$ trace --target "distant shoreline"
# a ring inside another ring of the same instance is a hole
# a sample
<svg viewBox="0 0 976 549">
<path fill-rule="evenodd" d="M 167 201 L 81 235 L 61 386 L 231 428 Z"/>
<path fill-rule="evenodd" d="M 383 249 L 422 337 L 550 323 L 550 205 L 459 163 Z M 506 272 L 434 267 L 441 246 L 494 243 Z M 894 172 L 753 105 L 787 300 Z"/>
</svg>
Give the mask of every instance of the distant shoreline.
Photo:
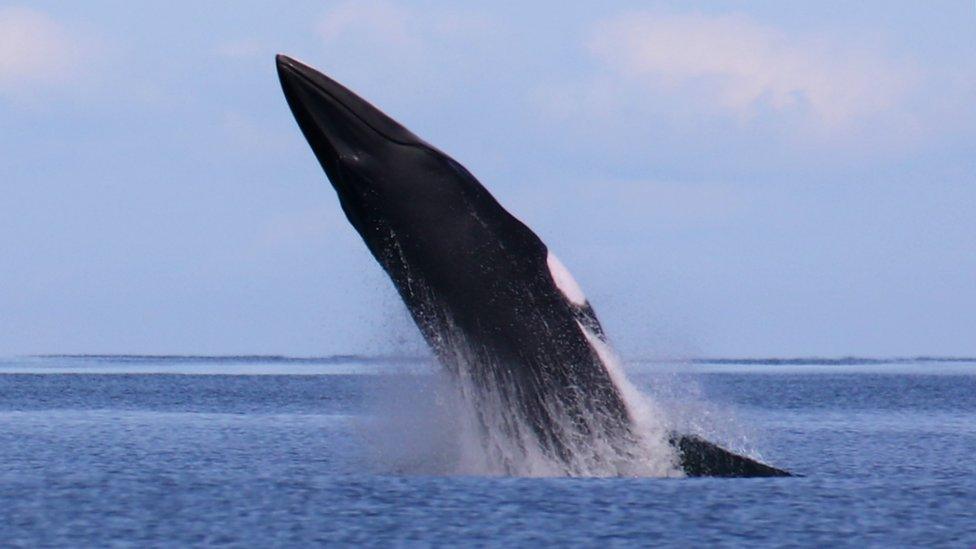
<svg viewBox="0 0 976 549">
<path fill-rule="evenodd" d="M 38 354 L 29 358 L 103 360 L 109 362 L 154 362 L 173 361 L 211 363 L 229 362 L 334 364 L 351 362 L 370 363 L 424 363 L 434 360 L 432 356 L 405 355 L 370 355 L 344 354 L 302 357 L 282 355 L 188 355 L 96 354 Z M 855 356 L 833 357 L 752 357 L 740 358 L 718 357 L 684 358 L 635 358 L 625 360 L 631 363 L 672 363 L 734 365 L 872 365 L 922 363 L 963 363 L 976 362 L 976 357 L 924 356 L 908 357 L 863 357 Z"/>
</svg>

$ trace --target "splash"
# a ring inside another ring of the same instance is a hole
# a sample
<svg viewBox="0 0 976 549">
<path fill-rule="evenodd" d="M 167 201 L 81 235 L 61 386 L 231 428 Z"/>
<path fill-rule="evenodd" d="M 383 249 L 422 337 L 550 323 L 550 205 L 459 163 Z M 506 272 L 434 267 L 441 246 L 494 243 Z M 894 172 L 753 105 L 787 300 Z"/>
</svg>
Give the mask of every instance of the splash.
<svg viewBox="0 0 976 549">
<path fill-rule="evenodd" d="M 651 397 L 638 390 L 627 378 L 619 359 L 609 346 L 585 328 L 584 333 L 611 375 L 612 381 L 624 400 L 631 420 L 631 427 L 624 432 L 607 428 L 613 421 L 595 412 L 584 418 L 573 418 L 559 402 L 546 402 L 546 412 L 553 420 L 544 440 L 511 391 L 485 384 L 483 363 L 479 363 L 459 345 L 453 345 L 455 374 L 440 371 L 432 376 L 394 376 L 375 395 L 373 419 L 367 430 L 371 454 L 368 460 L 382 471 L 399 474 L 544 477 L 682 477 L 674 447 L 667 441 L 672 425 L 666 410 Z"/>
</svg>

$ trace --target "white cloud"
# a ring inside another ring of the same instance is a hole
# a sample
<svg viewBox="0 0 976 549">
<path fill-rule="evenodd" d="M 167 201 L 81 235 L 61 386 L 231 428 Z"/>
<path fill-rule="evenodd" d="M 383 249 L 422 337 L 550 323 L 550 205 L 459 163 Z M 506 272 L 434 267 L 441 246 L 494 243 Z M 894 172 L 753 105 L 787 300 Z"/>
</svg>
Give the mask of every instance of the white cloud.
<svg viewBox="0 0 976 549">
<path fill-rule="evenodd" d="M 432 12 L 409 8 L 383 0 L 362 1 L 347 1 L 328 10 L 318 28 L 320 36 L 328 43 L 350 40 L 369 43 L 396 51 L 410 53 L 428 49 L 433 41 L 445 38 L 470 39 L 488 32 L 492 26 L 487 19 L 473 13 L 449 11 L 438 11 Z"/>
<path fill-rule="evenodd" d="M 71 81 L 78 76 L 83 56 L 81 42 L 62 25 L 42 12 L 25 7 L 0 7 L 0 91 L 20 90 L 37 84 L 56 85 Z"/>
<path fill-rule="evenodd" d="M 316 29 L 327 49 L 330 64 L 347 66 L 355 72 L 367 74 L 372 73 L 388 83 L 395 72 L 400 85 L 410 80 L 422 83 L 431 79 L 434 74 L 449 70 L 454 73 L 466 66 L 460 60 L 478 58 L 479 50 L 491 39 L 492 22 L 481 14 L 461 9 L 437 10 L 426 10 L 383 0 L 365 0 L 340 3 L 326 11 Z"/>
<path fill-rule="evenodd" d="M 347 2 L 330 9 L 326 14 L 318 28 L 320 36 L 327 42 L 335 42 L 351 36 L 358 40 L 373 42 L 381 42 L 392 48 L 412 50 L 419 46 L 418 37 L 414 34 L 416 29 L 411 30 L 411 22 L 412 14 L 404 7 L 381 1 L 368 1 L 366 2 Z"/>
<path fill-rule="evenodd" d="M 588 43 L 589 50 L 608 72 L 610 79 L 599 84 L 604 88 L 637 87 L 656 94 L 662 93 L 696 102 L 700 106 L 746 120 L 762 113 L 799 115 L 821 129 L 840 130 L 877 114 L 896 109 L 909 92 L 916 77 L 912 67 L 893 61 L 881 50 L 847 41 L 831 40 L 823 36 L 790 34 L 742 16 L 714 16 L 699 14 L 671 15 L 641 12 L 626 14 L 606 20 L 597 25 Z M 603 89 L 602 96 L 612 95 Z"/>
</svg>

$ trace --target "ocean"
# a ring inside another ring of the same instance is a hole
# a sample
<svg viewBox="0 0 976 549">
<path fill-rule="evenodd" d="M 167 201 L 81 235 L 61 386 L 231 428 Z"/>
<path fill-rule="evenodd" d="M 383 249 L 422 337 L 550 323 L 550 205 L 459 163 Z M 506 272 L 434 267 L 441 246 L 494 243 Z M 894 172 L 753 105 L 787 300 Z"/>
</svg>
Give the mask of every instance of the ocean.
<svg viewBox="0 0 976 549">
<path fill-rule="evenodd" d="M 0 546 L 305 546 L 313 544 L 399 545 L 602 546 L 677 545 L 712 546 L 920 546 L 973 547 L 976 535 L 976 362 L 961 359 L 705 360 L 679 363 L 636 361 L 626 367 L 633 383 L 688 427 L 726 445 L 802 476 L 786 478 L 732 479 L 507 477 L 482 474 L 459 463 L 456 436 L 443 405 L 445 385 L 428 359 L 351 356 L 301 359 L 278 357 L 47 357 L 0 359 Z"/>
</svg>

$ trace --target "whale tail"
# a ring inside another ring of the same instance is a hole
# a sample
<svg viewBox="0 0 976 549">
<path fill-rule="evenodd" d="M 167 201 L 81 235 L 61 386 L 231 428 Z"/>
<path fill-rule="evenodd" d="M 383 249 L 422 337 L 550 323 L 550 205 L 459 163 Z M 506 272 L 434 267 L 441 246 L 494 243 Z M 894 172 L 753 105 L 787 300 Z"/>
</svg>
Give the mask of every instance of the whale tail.
<svg viewBox="0 0 976 549">
<path fill-rule="evenodd" d="M 678 450 L 681 468 L 688 477 L 778 477 L 795 476 L 788 472 L 731 452 L 697 436 L 673 433 L 668 441 Z"/>
</svg>

